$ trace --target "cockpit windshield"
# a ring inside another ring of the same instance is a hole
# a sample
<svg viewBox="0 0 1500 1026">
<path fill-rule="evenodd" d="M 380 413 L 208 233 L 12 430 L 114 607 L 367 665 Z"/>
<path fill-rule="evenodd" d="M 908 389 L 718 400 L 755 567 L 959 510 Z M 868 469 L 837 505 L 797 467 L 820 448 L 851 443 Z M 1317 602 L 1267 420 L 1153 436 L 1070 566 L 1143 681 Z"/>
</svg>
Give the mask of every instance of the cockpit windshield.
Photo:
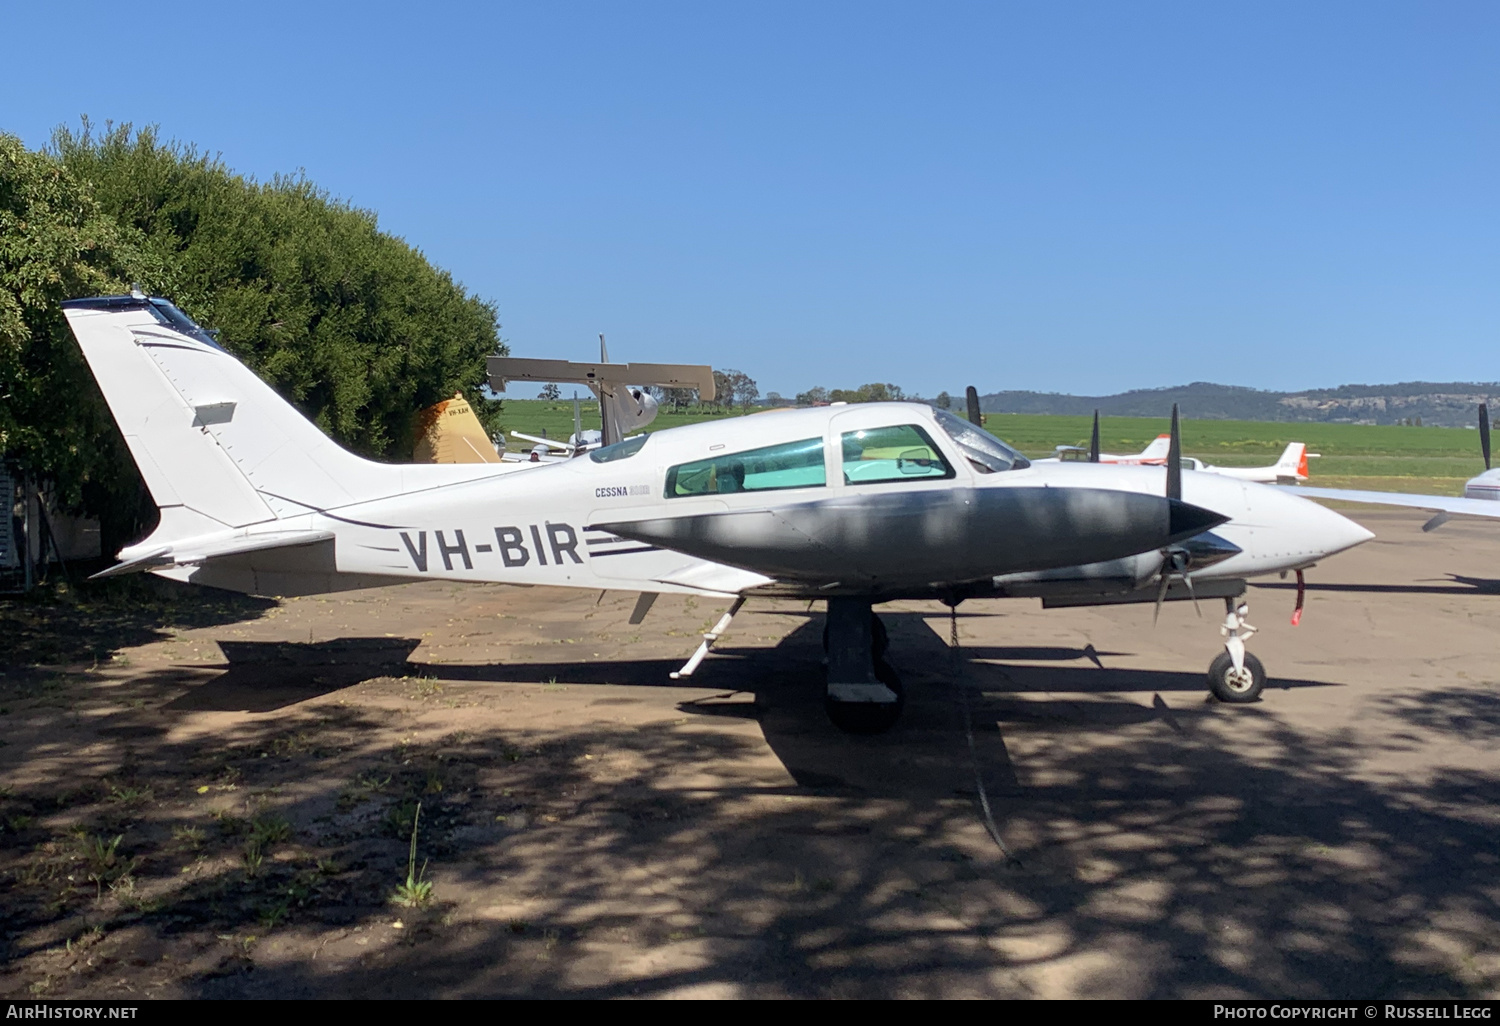
<svg viewBox="0 0 1500 1026">
<path fill-rule="evenodd" d="M 1024 468 L 1030 465 L 1027 459 L 990 433 L 947 411 L 934 410 L 938 423 L 960 448 L 973 467 L 981 473 L 991 473 Z"/>
<path fill-rule="evenodd" d="M 588 455 L 591 460 L 597 463 L 606 463 L 628 458 L 636 454 L 646 443 L 650 436 L 646 434 L 641 434 L 617 443 L 590 451 Z"/>
<path fill-rule="evenodd" d="M 210 332 L 204 329 L 171 303 L 163 299 L 151 298 L 148 307 L 154 318 L 160 323 L 182 334 L 219 349 L 223 349 Z"/>
</svg>

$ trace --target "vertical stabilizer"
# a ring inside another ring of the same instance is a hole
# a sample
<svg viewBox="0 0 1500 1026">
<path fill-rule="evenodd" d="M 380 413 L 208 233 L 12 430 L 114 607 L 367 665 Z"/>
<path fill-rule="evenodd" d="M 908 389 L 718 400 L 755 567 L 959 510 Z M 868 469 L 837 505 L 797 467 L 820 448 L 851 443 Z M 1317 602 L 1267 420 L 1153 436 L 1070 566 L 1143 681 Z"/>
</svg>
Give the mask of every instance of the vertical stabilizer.
<svg viewBox="0 0 1500 1026">
<path fill-rule="evenodd" d="M 1143 460 L 1165 460 L 1169 454 L 1171 439 L 1171 434 L 1161 434 L 1155 439 L 1141 452 L 1137 458 Z"/>
<path fill-rule="evenodd" d="M 152 543 L 260 524 L 494 472 L 482 467 L 385 465 L 360 458 L 339 447 L 183 313 L 164 300 L 137 295 L 68 300 L 63 311 L 163 518 Z"/>
<path fill-rule="evenodd" d="M 1309 475 L 1305 443 L 1290 442 L 1275 465 L 1278 481 L 1306 481 Z"/>
</svg>

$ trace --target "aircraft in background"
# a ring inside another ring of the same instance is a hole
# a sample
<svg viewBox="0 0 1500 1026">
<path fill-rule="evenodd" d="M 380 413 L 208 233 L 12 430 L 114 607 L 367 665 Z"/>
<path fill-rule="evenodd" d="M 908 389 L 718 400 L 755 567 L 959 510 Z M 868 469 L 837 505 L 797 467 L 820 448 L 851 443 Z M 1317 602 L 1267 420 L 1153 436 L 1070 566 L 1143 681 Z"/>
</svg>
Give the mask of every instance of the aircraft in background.
<svg viewBox="0 0 1500 1026">
<path fill-rule="evenodd" d="M 531 381 L 587 384 L 600 403 L 601 431 L 583 431 L 576 399 L 574 410 L 575 432 L 566 442 L 545 439 L 512 431 L 512 435 L 573 457 L 593 448 L 614 444 L 653 422 L 659 407 L 646 385 L 696 390 L 701 399 L 711 401 L 717 396 L 712 369 L 706 365 L 648 364 L 610 364 L 604 334 L 600 334 L 600 362 L 578 363 L 562 360 L 490 356 L 486 362 L 490 388 L 503 393 L 510 381 Z"/>
<path fill-rule="evenodd" d="M 778 416 L 733 418 L 624 438 L 632 403 L 645 410 L 626 379 L 712 390 L 711 373 L 603 363 L 586 368 L 606 409 L 603 447 L 557 463 L 379 464 L 341 449 L 168 301 L 137 294 L 66 301 L 63 310 L 161 515 L 156 529 L 99 576 L 139 572 L 254 594 L 304 595 L 422 580 L 538 584 L 640 592 L 632 622 L 640 622 L 659 592 L 725 598 L 731 606 L 676 676 L 690 675 L 747 599 L 762 596 L 822 600 L 827 603 L 825 707 L 838 727 L 862 733 L 886 729 L 898 719 L 904 695 L 873 606 L 898 598 L 937 599 L 953 606 L 970 597 L 1031 596 L 1053 607 L 1222 597 L 1224 649 L 1210 666 L 1208 686 L 1222 701 L 1253 702 L 1265 685 L 1264 668 L 1247 650 L 1246 577 L 1304 569 L 1372 537 L 1367 530 L 1293 492 L 1181 469 L 1176 409 L 1166 467 L 1035 465 L 975 424 L 919 403 L 877 403 L 783 411 Z M 495 358 L 490 361 L 492 388 L 508 379 L 574 380 L 576 364 Z"/>
<path fill-rule="evenodd" d="M 457 393 L 450 399 L 441 401 L 419 412 L 416 419 L 416 441 L 412 458 L 415 463 L 496 463 L 502 461 L 502 454 L 485 432 L 471 406 L 463 398 L 461 393 Z"/>
<path fill-rule="evenodd" d="M 1055 447 L 1053 460 L 1069 462 L 1095 462 L 1119 465 L 1164 465 L 1169 452 L 1170 442 L 1170 434 L 1161 434 L 1138 454 L 1131 455 L 1109 454 L 1083 447 L 1059 445 Z M 1095 422 L 1097 428 L 1098 416 L 1096 411 Z"/>
<path fill-rule="evenodd" d="M 1323 488 L 1298 487 L 1297 492 L 1308 497 L 1338 500 L 1366 504 L 1390 505 L 1434 511 L 1436 515 L 1422 526 L 1424 531 L 1434 530 L 1455 515 L 1487 517 L 1500 517 L 1500 470 L 1492 467 L 1490 421 L 1487 404 L 1481 403 L 1478 410 L 1480 443 L 1485 471 L 1466 482 L 1464 498 L 1421 494 Z"/>
<path fill-rule="evenodd" d="M 1308 458 L 1318 458 L 1320 454 L 1307 453 L 1305 443 L 1293 442 L 1288 444 L 1274 465 L 1259 467 L 1217 467 L 1192 457 L 1180 457 L 1182 469 L 1215 474 L 1247 481 L 1269 484 L 1289 484 L 1308 480 Z M 1099 452 L 1099 416 L 1096 410 L 1090 447 L 1056 445 L 1053 460 L 1061 462 L 1087 462 L 1132 465 L 1165 465 L 1169 455 L 1171 435 L 1161 434 L 1139 454 L 1127 456 Z"/>
<path fill-rule="evenodd" d="M 588 385 L 600 403 L 601 429 L 583 430 L 580 404 L 575 391 L 573 402 L 574 432 L 564 441 L 511 430 L 512 436 L 534 444 L 523 453 L 512 453 L 488 439 L 471 407 L 458 394 L 419 413 L 414 461 L 428 463 L 515 462 L 540 463 L 572 458 L 606 444 L 607 437 L 616 442 L 652 423 L 658 412 L 657 402 L 644 386 L 649 385 L 696 389 L 702 399 L 711 401 L 716 395 L 712 369 L 708 366 L 661 364 L 609 364 L 605 337 L 600 335 L 601 362 L 592 364 L 495 356 L 489 359 L 487 370 L 491 388 L 502 393 L 510 380 L 574 382 Z"/>
</svg>

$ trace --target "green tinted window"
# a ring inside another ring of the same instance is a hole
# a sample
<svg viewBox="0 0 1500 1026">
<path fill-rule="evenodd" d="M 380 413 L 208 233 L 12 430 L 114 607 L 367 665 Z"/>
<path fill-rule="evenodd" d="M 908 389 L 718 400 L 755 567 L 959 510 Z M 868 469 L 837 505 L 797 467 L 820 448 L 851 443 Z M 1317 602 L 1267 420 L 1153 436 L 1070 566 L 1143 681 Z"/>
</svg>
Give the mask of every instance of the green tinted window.
<svg viewBox="0 0 1500 1026">
<path fill-rule="evenodd" d="M 667 474 L 665 494 L 667 498 L 823 486 L 826 480 L 822 438 L 801 441 L 715 457 L 673 467 Z"/>
<path fill-rule="evenodd" d="M 951 478 L 955 474 L 925 433 L 913 424 L 848 432 L 842 435 L 843 471 L 845 482 L 854 485 L 931 478 Z"/>
</svg>

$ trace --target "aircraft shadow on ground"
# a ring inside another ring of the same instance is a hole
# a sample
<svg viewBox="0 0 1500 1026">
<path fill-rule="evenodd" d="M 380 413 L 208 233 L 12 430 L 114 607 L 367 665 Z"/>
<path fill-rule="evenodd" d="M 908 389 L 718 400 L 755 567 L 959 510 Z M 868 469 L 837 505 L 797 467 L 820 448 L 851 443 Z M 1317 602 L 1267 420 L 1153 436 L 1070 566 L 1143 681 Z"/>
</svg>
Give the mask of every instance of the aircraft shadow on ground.
<svg viewBox="0 0 1500 1026">
<path fill-rule="evenodd" d="M 1326 583 L 1310 582 L 1304 586 L 1308 592 L 1388 594 L 1428 594 L 1462 596 L 1479 594 L 1486 595 L 1500 595 L 1500 579 L 1490 579 L 1448 574 L 1446 582 L 1432 578 L 1431 583 L 1389 584 Z M 1299 585 L 1293 582 L 1265 582 L 1251 581 L 1250 586 L 1258 589 L 1295 591 Z"/>
<path fill-rule="evenodd" d="M 963 702 L 968 703 L 974 731 L 996 738 L 1002 789 L 1013 782 L 1000 733 L 1018 724 L 1063 733 L 1107 730 L 1160 720 L 1176 733 L 1209 709 L 1203 673 L 1108 667 L 1103 661 L 1130 653 L 1052 646 L 964 646 L 956 658 L 929 618 L 921 613 L 881 613 L 891 639 L 888 657 L 907 685 L 905 710 L 898 727 L 880 737 L 849 739 L 830 723 L 824 711 L 823 617 L 811 615 L 770 650 L 721 645 L 690 678 L 671 681 L 669 673 L 681 666 L 677 660 L 610 659 L 584 663 L 416 664 L 413 672 L 449 680 L 717 689 L 716 697 L 684 700 L 677 708 L 689 715 L 759 719 L 766 742 L 799 785 L 824 791 L 972 793 L 974 786 L 947 756 L 922 761 L 929 771 L 913 772 L 910 754 L 914 739 L 925 738 L 950 755 L 963 749 Z M 1188 710 L 1168 710 L 1161 694 L 1201 694 L 1205 701 Z M 1276 679 L 1273 689 L 1333 686 L 1326 681 Z M 754 694 L 754 703 L 724 701 L 732 695 Z"/>
<path fill-rule="evenodd" d="M 278 605 L 276 601 L 152 578 L 145 581 L 127 581 L 110 590 L 107 583 L 81 587 L 84 598 L 71 601 L 35 601 L 22 597 L 0 600 L 0 668 L 46 665 L 104 663 L 118 651 L 168 639 L 175 630 L 223 625 L 260 618 Z"/>
<path fill-rule="evenodd" d="M 219 663 L 184 668 L 212 676 L 162 707 L 169 712 L 212 711 L 269 712 L 346 688 L 377 675 L 404 675 L 412 670 L 408 658 L 419 647 L 422 639 L 357 637 L 312 643 L 222 641 L 218 643 L 229 665 L 225 670 Z"/>
<path fill-rule="evenodd" d="M 892 655 L 909 680 L 907 719 L 886 736 L 840 735 L 821 714 L 821 622 L 812 618 L 773 650 L 732 650 L 707 662 L 691 686 L 719 689 L 680 703 L 705 717 L 730 715 L 724 699 L 751 690 L 766 739 L 796 782 L 728 774 L 729 785 L 673 785 L 676 770 L 757 761 L 760 742 L 741 733 L 592 722 L 540 732 L 483 722 L 440 739 L 393 742 L 387 710 L 323 703 L 310 713 L 241 720 L 211 735 L 178 733 L 155 710 L 123 706 L 114 715 L 131 751 L 124 765 L 91 768 L 89 752 L 75 754 L 71 776 L 8 792 L 5 813 L 22 831 L 0 856 L 45 859 L 48 815 L 64 809 L 69 829 L 118 836 L 151 903 L 136 907 L 57 878 L 18 873 L 4 895 L 0 961 L 20 987 L 19 965 L 53 965 L 79 911 L 129 948 L 96 974 L 103 996 L 129 956 L 156 966 L 184 933 L 207 953 L 184 990 L 187 997 L 656 996 L 704 985 L 748 996 L 1036 996 L 1056 987 L 1092 996 L 1479 997 L 1498 982 L 1487 965 L 1499 922 L 1489 810 L 1500 798 L 1494 775 L 1454 766 L 1379 783 L 1360 770 L 1384 750 L 1500 731 L 1500 707 L 1487 695 L 1456 691 L 1399 698 L 1411 738 L 1360 740 L 1341 730 L 1300 731 L 1277 718 L 1274 697 L 1249 709 L 1162 700 L 1197 674 L 962 663 L 964 689 L 947 678 L 948 648 L 920 617 L 891 616 Z M 421 851 L 437 880 L 430 908 L 403 910 L 405 938 L 372 958 L 352 938 L 390 934 L 392 885 L 406 872 L 407 839 L 388 824 L 416 799 L 424 802 Z M 208 818 L 211 804 L 253 799 L 292 825 L 253 879 L 239 857 L 245 838 Z M 661 686 L 665 661 L 590 663 L 592 678 Z M 491 900 L 526 901 L 524 913 L 482 917 L 454 897 L 465 880 L 491 885 Z M 265 948 L 304 936 L 328 938 L 320 958 L 264 959 L 241 938 L 254 934 Z M 983 780 L 1012 861 L 983 836 L 974 795 Z M 469 680 L 548 679 L 530 667 L 473 667 Z M 1071 698 L 1057 687 L 1057 671 L 1114 682 Z M 249 662 L 224 675 L 283 666 L 306 675 L 320 666 Z M 624 879 L 661 872 L 645 900 Z M 200 830 L 202 851 L 174 841 L 187 828 Z M 621 755 L 609 774 L 596 773 L 598 752 Z M 975 728 L 971 758 L 963 712 L 966 698 Z M 267 659 L 312 658 L 272 646 Z"/>
</svg>

